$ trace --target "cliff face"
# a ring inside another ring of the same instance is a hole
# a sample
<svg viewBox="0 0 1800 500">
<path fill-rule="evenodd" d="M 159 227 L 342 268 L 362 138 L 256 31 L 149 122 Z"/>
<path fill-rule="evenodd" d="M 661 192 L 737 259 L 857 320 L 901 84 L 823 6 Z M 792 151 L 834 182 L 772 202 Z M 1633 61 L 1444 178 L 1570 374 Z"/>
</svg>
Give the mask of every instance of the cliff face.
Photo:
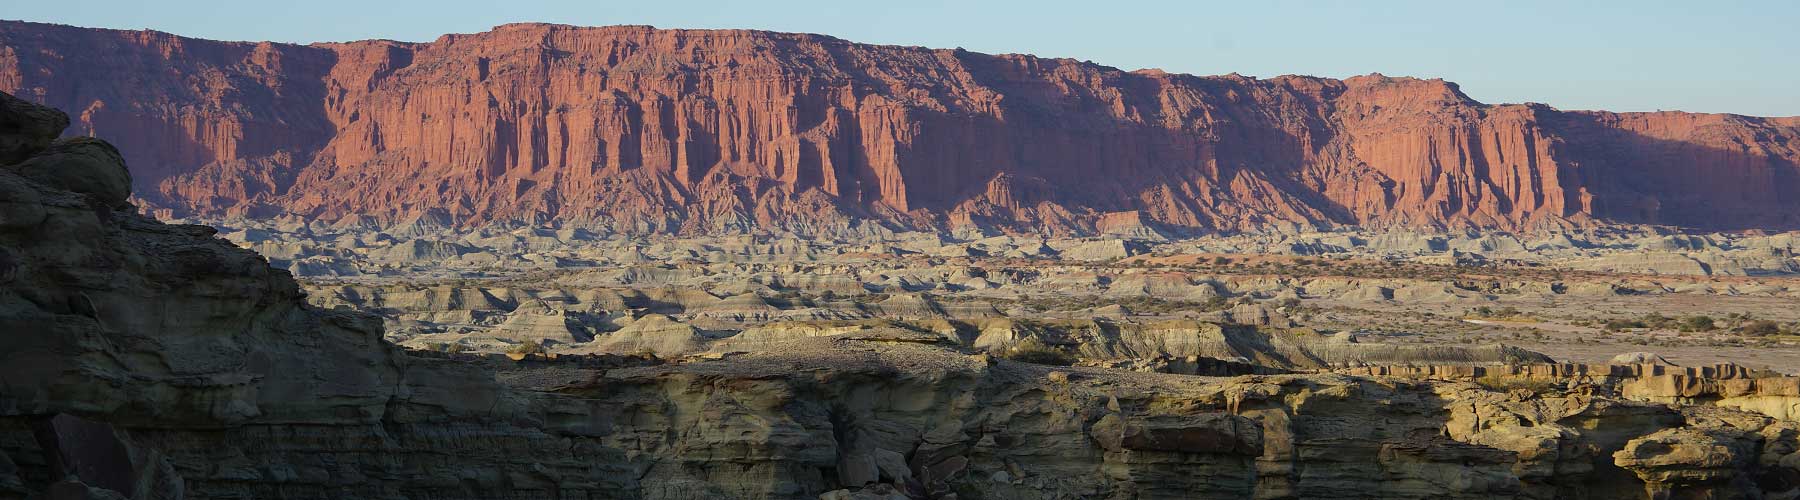
<svg viewBox="0 0 1800 500">
<path fill-rule="evenodd" d="M 1112 213 L 1127 212 L 1169 231 L 1340 225 L 1521 228 L 1604 223 L 1654 223 L 1717 229 L 1800 227 L 1800 119 L 1678 113 L 1622 114 L 1560 111 L 1538 105 L 1484 105 L 1445 82 L 1370 76 L 1347 79 L 1207 77 L 1119 70 L 1070 60 L 851 43 L 829 37 L 785 33 L 514 25 L 422 43 L 371 41 L 307 46 L 204 41 L 170 35 L 0 22 L 0 89 L 75 113 L 72 133 L 111 136 L 127 151 L 144 201 L 177 214 L 258 216 L 291 213 L 334 220 L 354 213 L 388 223 L 420 217 L 457 224 L 558 219 L 631 231 L 733 231 L 755 226 L 817 231 L 848 229 L 860 218 L 936 229 L 968 224 L 1047 233 L 1091 232 Z"/>
</svg>

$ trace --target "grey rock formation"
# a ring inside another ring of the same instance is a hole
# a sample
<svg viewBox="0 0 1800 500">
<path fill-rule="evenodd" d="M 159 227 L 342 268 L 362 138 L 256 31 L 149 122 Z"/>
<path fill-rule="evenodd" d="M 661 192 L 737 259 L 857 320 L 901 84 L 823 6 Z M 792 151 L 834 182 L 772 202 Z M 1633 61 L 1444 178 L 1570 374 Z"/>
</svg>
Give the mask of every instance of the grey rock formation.
<svg viewBox="0 0 1800 500">
<path fill-rule="evenodd" d="M 17 164 L 8 167 L 23 177 L 54 187 L 92 197 L 98 205 L 113 208 L 123 208 L 131 192 L 131 179 L 119 151 L 111 145 L 99 139 L 84 137 L 75 137 L 54 142 L 46 149 Z"/>
<path fill-rule="evenodd" d="M 8 165 L 20 162 L 45 149 L 67 128 L 70 122 L 67 115 L 58 110 L 27 101 L 5 93 L 0 93 L 0 165 Z"/>
<path fill-rule="evenodd" d="M 1649 352 L 1633 352 L 1629 353 L 1623 353 L 1613 357 L 1610 362 L 1614 364 L 1649 364 L 1672 365 L 1668 360 L 1657 354 Z"/>
</svg>

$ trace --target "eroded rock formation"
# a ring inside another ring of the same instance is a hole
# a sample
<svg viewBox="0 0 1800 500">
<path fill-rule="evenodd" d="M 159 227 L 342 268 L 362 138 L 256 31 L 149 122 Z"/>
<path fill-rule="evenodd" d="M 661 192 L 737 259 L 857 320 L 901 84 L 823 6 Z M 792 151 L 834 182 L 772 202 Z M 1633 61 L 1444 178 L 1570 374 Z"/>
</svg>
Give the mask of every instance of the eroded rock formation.
<svg viewBox="0 0 1800 500">
<path fill-rule="evenodd" d="M 890 337 L 804 338 L 777 349 L 714 360 L 645 366 L 613 357 L 515 361 L 408 353 L 382 341 L 379 324 L 357 313 L 309 308 L 289 276 L 203 227 L 163 225 L 116 204 L 103 180 L 124 165 L 61 154 L 44 127 L 5 130 L 26 160 L 0 167 L 0 441 L 0 492 L 76 498 L 294 497 L 468 498 L 570 496 L 617 498 L 1246 498 L 1553 498 L 1726 498 L 1794 495 L 1800 487 L 1795 423 L 1726 408 L 1671 406 L 1570 393 L 1494 392 L 1472 384 L 1324 375 L 1251 376 L 1228 379 L 1023 364 Z M 0 94 L 0 123 L 46 112 Z M 29 178 L 20 166 L 55 160 L 63 175 Z"/>
<path fill-rule="evenodd" d="M 1287 76 L 1268 79 L 1124 71 L 1074 60 L 863 44 L 808 34 L 519 24 L 422 43 L 378 41 L 300 45 L 204 41 L 165 34 L 0 22 L 0 89 L 76 113 L 72 133 L 108 137 L 127 151 L 142 199 L 167 214 L 352 217 L 386 223 L 460 226 L 556 220 L 631 232 L 740 232 L 754 227 L 817 234 L 867 234 L 870 220 L 914 228 L 985 227 L 1025 232 L 1153 235 L 1204 231 L 1334 226 L 1551 228 L 1606 223 L 1644 223 L 1720 229 L 1799 228 L 1800 119 L 1681 113 L 1566 112 L 1539 105 L 1486 105 L 1471 99 L 1449 82 L 1373 75 L 1342 80 Z"/>
</svg>

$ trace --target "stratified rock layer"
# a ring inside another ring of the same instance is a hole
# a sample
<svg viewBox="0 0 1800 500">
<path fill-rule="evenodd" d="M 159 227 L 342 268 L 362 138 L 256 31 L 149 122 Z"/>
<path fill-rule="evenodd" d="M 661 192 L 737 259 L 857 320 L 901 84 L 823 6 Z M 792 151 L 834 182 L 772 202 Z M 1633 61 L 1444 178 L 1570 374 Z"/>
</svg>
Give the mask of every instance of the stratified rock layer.
<svg viewBox="0 0 1800 500">
<path fill-rule="evenodd" d="M 356 214 L 377 221 L 457 225 L 557 219 L 637 232 L 734 232 L 756 227 L 815 233 L 868 232 L 857 220 L 939 229 L 970 225 L 1050 233 L 1134 234 L 1323 226 L 1532 228 L 1607 223 L 1651 223 L 1717 229 L 1800 228 L 1800 119 L 1681 113 L 1564 112 L 1540 105 L 1486 105 L 1468 98 L 1449 82 L 1372 75 L 1352 79 L 1200 77 L 1149 70 L 1129 72 L 1072 60 L 861 44 L 808 34 L 523 24 L 423 43 L 372 41 L 308 45 L 201 41 L 166 34 L 0 22 L 0 89 L 77 113 L 72 132 L 108 137 L 128 152 L 143 199 L 174 214 L 259 215 L 290 213 L 333 219 Z"/>
</svg>

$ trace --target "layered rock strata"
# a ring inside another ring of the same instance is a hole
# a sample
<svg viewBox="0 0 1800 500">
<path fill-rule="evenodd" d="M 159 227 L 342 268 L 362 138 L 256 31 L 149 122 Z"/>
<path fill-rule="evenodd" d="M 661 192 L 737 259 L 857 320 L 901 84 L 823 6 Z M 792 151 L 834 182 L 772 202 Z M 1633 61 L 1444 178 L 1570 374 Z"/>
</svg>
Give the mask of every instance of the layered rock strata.
<svg viewBox="0 0 1800 500">
<path fill-rule="evenodd" d="M 1120 70 L 1075 60 L 864 44 L 807 34 L 518 24 L 421 43 L 369 41 L 307 45 L 208 41 L 167 34 L 0 22 L 0 90 L 75 112 L 72 133 L 108 137 L 123 146 L 136 170 L 139 197 L 168 214 L 278 216 L 451 227 L 556 221 L 628 232 L 714 233 L 771 230 L 834 235 L 873 235 L 895 228 L 985 227 L 1009 231 L 1149 237 L 1210 231 L 1325 227 L 1550 228 L 1618 223 L 1735 229 L 1799 227 L 1800 119 L 1685 113 L 1569 112 L 1535 104 L 1487 105 L 1469 98 L 1450 82 L 1373 75 L 1342 80 L 1291 76 L 1263 79 Z"/>
</svg>

